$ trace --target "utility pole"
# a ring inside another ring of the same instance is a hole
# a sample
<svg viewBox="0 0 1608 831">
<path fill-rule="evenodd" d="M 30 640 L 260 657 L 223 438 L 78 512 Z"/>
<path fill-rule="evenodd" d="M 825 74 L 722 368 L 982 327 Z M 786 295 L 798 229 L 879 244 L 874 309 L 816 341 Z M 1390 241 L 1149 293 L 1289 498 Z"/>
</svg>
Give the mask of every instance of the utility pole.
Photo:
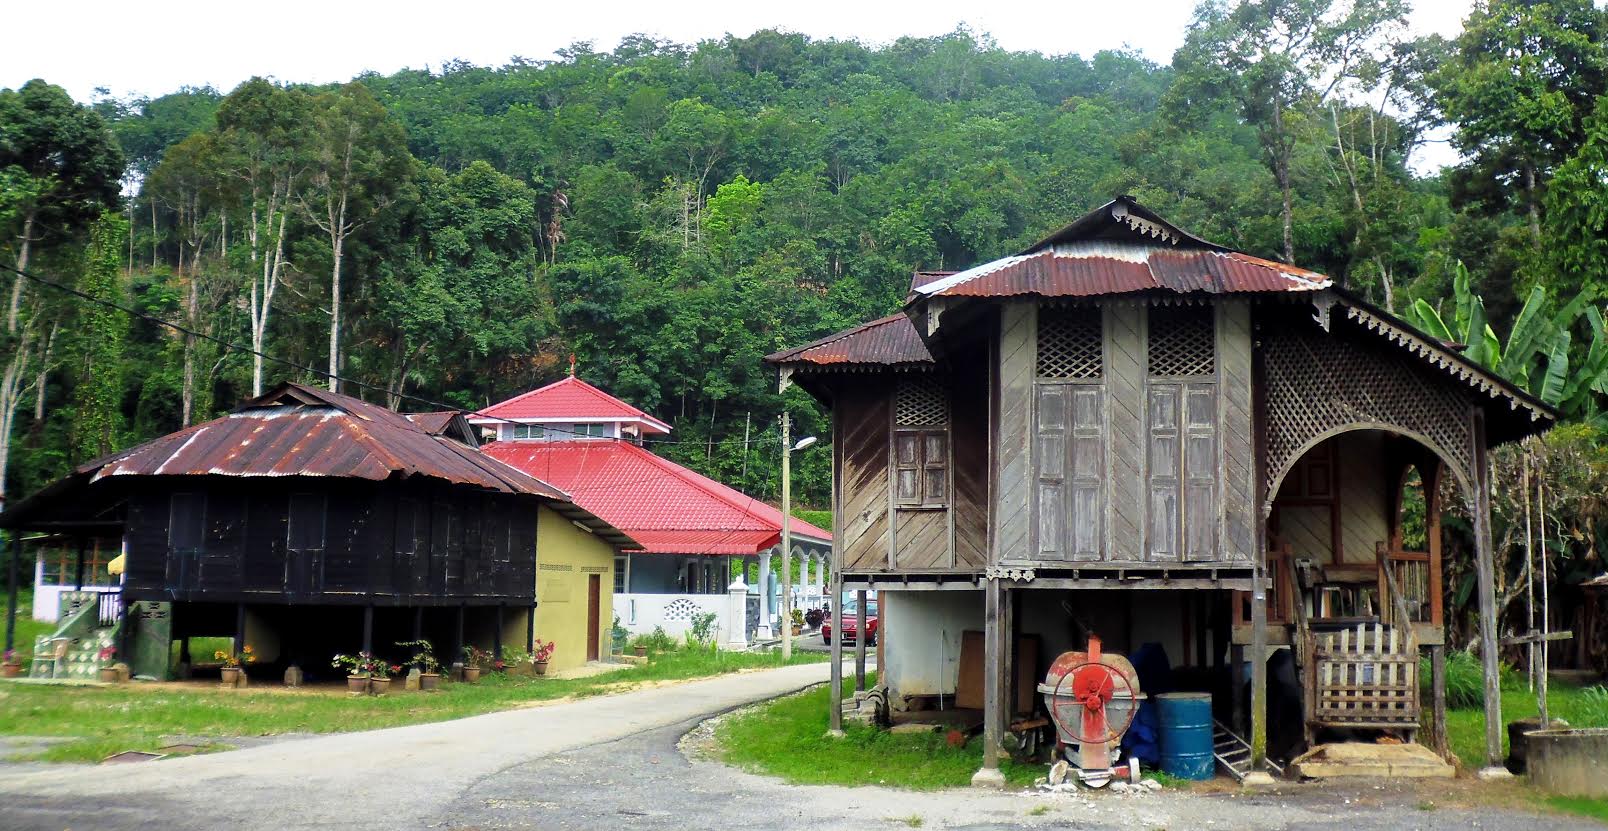
<svg viewBox="0 0 1608 831">
<path fill-rule="evenodd" d="M 781 416 L 782 460 L 781 476 L 782 510 L 781 530 L 782 558 L 781 620 L 780 629 L 782 640 L 781 654 L 784 663 L 790 660 L 792 652 L 791 586 L 792 582 L 791 533 L 790 513 L 791 509 L 790 457 L 792 449 L 790 430 L 790 414 L 784 410 Z"/>
</svg>

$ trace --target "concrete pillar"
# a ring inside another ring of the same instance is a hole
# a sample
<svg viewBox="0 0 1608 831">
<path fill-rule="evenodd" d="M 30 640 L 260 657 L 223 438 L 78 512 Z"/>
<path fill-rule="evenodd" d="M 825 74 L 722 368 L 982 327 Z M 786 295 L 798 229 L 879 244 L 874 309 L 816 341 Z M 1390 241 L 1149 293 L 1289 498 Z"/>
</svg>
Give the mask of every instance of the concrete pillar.
<svg viewBox="0 0 1608 831">
<path fill-rule="evenodd" d="M 727 629 L 727 648 L 734 650 L 746 650 L 748 645 L 746 634 L 746 612 L 748 588 L 743 579 L 739 576 L 728 586 Z"/>
<path fill-rule="evenodd" d="M 773 637 L 773 631 L 771 625 L 771 592 L 770 569 L 771 549 L 760 553 L 759 560 L 758 586 L 759 592 L 759 618 L 756 636 L 757 640 L 767 640 Z"/>
</svg>

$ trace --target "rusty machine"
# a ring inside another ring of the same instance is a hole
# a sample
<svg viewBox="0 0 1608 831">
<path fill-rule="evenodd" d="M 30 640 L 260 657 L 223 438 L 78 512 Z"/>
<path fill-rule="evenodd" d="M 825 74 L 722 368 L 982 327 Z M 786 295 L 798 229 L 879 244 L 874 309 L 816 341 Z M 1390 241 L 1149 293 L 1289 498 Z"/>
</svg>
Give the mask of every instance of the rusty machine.
<svg viewBox="0 0 1608 831">
<path fill-rule="evenodd" d="M 1079 780 L 1090 787 L 1103 787 L 1116 777 L 1136 783 L 1140 780 L 1138 759 L 1121 760 L 1121 740 L 1137 714 L 1140 702 L 1147 697 L 1140 689 L 1136 670 L 1125 656 L 1102 652 L 1100 637 L 1090 632 L 1086 650 L 1064 652 L 1053 662 L 1038 690 L 1044 696 L 1045 704 L 1056 731 L 1056 752 L 1077 771 Z M 1052 770 L 1052 782 L 1059 778 Z"/>
</svg>

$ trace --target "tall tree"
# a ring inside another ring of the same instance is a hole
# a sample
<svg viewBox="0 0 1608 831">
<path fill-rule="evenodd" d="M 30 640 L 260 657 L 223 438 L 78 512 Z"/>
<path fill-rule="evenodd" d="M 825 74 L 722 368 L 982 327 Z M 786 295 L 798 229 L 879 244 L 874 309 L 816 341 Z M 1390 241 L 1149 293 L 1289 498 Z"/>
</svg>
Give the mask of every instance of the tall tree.
<svg viewBox="0 0 1608 831">
<path fill-rule="evenodd" d="M 99 114 L 74 102 L 63 89 L 35 79 L 17 90 L 0 90 L 0 201 L 0 217 L 5 233 L 3 243 L 19 272 L 28 271 L 36 247 L 55 245 L 80 233 L 89 222 L 117 202 L 124 161 L 116 142 Z M 41 317 L 29 314 L 30 283 L 20 274 L 12 274 L 1 342 L 0 353 L 6 355 L 4 372 L 0 374 L 0 506 L 6 497 L 7 471 L 17 407 L 24 396 L 27 377 L 34 375 L 37 396 L 44 396 L 42 369 L 48 368 L 47 351 L 52 336 Z"/>
<path fill-rule="evenodd" d="M 1243 120 L 1255 127 L 1264 159 L 1280 190 L 1284 260 L 1295 261 L 1293 157 L 1303 123 L 1350 83 L 1376 81 L 1379 62 L 1405 29 L 1407 8 L 1405 0 L 1239 0 L 1231 6 L 1222 0 L 1206 0 L 1197 9 L 1185 42 L 1173 59 L 1178 78 L 1169 94 L 1171 110 L 1182 115 L 1191 107 L 1213 108 L 1225 100 L 1233 102 Z"/>
<path fill-rule="evenodd" d="M 78 290 L 102 303 L 85 303 L 78 308 L 75 324 L 80 340 L 76 351 L 77 371 L 73 389 L 75 462 L 107 455 L 119 448 L 121 436 L 124 350 L 129 321 L 127 315 L 109 304 L 126 304 L 121 265 L 122 240 L 129 231 L 129 223 L 117 213 L 103 213 L 91 228 Z"/>
<path fill-rule="evenodd" d="M 342 270 L 347 239 L 389 204 L 394 194 L 408 176 L 412 161 L 402 128 L 363 84 L 354 82 L 315 99 L 308 187 L 302 202 L 306 218 L 328 236 L 331 259 L 328 364 L 328 386 L 333 392 L 339 389 L 341 326 Z"/>
</svg>

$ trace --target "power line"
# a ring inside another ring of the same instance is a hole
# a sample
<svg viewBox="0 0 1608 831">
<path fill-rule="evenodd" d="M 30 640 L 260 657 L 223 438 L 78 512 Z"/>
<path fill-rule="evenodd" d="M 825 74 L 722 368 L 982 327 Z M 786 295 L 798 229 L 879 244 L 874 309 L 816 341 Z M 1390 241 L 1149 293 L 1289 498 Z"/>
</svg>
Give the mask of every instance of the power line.
<svg viewBox="0 0 1608 831">
<path fill-rule="evenodd" d="M 207 341 L 238 352 L 256 356 L 281 365 L 398 399 L 411 401 L 440 410 L 463 411 L 462 407 L 412 394 L 394 391 L 386 387 L 338 375 L 214 336 L 116 302 L 91 295 L 71 286 L 0 263 L 0 269 L 11 272 L 42 286 L 48 287 L 82 300 L 118 310 L 137 319 L 173 330 L 185 335 Z M 648 439 L 644 437 L 642 442 L 660 445 L 707 444 L 707 440 L 668 440 Z M 546 431 L 584 438 L 597 438 L 577 431 L 542 425 Z M 525 423 L 504 417 L 486 415 L 477 411 L 474 417 L 509 424 Z M 752 444 L 764 443 L 764 438 L 751 441 L 745 438 L 742 443 L 744 452 Z M 716 444 L 727 445 L 729 440 L 721 439 Z"/>
</svg>

